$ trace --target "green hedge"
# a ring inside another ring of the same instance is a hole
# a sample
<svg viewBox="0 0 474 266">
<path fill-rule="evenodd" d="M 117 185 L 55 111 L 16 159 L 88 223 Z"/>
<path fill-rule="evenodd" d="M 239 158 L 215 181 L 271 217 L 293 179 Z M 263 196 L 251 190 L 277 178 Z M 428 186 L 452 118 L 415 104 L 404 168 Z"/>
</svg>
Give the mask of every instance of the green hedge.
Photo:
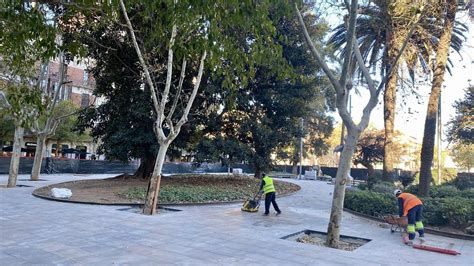
<svg viewBox="0 0 474 266">
<path fill-rule="evenodd" d="M 356 192 L 352 191 L 347 191 L 344 201 L 344 207 L 354 211 L 360 212 L 366 214 L 377 217 L 384 214 L 398 214 L 397 203 L 395 197 L 389 195 L 365 190 Z"/>
<path fill-rule="evenodd" d="M 458 173 L 457 177 L 455 178 L 453 182 L 456 187 L 461 190 L 470 189 L 474 189 L 474 174 L 472 173 Z"/>
<path fill-rule="evenodd" d="M 460 190 L 456 187 L 451 185 L 444 185 L 440 186 L 431 186 L 430 189 L 430 195 L 428 195 L 432 198 L 438 198 L 459 197 L 473 199 L 474 199 L 474 188 Z M 413 194 L 418 195 L 418 186 L 409 186 L 405 191 Z"/>
<path fill-rule="evenodd" d="M 469 220 L 474 220 L 474 199 L 470 198 L 463 198 L 458 196 L 456 197 L 434 198 L 421 198 L 424 204 L 423 219 L 425 224 L 438 226 L 443 225 L 449 225 L 458 228 L 466 226 Z M 344 203 L 345 208 L 373 216 L 379 216 L 385 214 L 398 214 L 398 205 L 395 197 L 389 194 L 385 194 L 364 190 L 366 191 L 347 191 Z M 440 195 L 445 195 L 444 190 L 438 194 Z"/>
<path fill-rule="evenodd" d="M 424 206 L 423 214 L 425 223 L 429 225 L 448 225 L 452 226 L 456 228 L 461 228 L 467 225 L 469 221 L 474 219 L 474 200 L 465 198 L 457 197 L 451 197 L 449 198 L 430 198 L 422 199 Z"/>
<path fill-rule="evenodd" d="M 371 190 L 372 191 L 374 192 L 386 194 L 393 195 L 393 192 L 396 188 L 394 184 L 390 182 L 382 182 L 374 184 Z"/>
</svg>

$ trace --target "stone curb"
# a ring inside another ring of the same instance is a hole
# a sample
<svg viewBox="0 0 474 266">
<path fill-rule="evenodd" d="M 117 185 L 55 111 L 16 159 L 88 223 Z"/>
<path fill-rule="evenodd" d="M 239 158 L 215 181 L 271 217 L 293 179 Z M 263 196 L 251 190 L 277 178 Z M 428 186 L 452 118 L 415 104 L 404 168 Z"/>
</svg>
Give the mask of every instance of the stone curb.
<svg viewBox="0 0 474 266">
<path fill-rule="evenodd" d="M 466 240 L 474 241 L 474 236 L 465 234 L 460 234 L 452 233 L 434 229 L 433 228 L 425 227 L 425 232 L 427 232 L 433 234 L 452 238 Z M 355 211 L 345 208 L 343 210 L 356 216 L 379 222 L 381 222 L 386 223 L 383 219 Z"/>
</svg>

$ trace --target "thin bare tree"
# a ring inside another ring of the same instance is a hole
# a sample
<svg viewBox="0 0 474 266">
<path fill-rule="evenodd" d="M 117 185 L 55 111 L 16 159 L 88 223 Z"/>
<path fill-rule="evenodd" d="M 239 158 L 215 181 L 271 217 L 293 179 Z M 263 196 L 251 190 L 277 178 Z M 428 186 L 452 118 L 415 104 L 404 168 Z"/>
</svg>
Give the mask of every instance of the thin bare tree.
<svg viewBox="0 0 474 266">
<path fill-rule="evenodd" d="M 201 56 L 197 75 L 193 80 L 194 86 L 180 119 L 174 124 L 172 118 L 176 109 L 179 100 L 186 71 L 187 58 L 183 57 L 179 82 L 177 90 L 172 105 L 167 114 L 165 114 L 165 108 L 170 99 L 170 88 L 172 84 L 172 78 L 174 54 L 174 46 L 176 37 L 178 30 L 176 24 L 172 25 L 171 35 L 169 41 L 167 64 L 167 73 L 164 88 L 161 92 L 155 85 L 150 69 L 144 58 L 143 53 L 137 41 L 134 29 L 130 20 L 125 6 L 123 0 L 119 0 L 122 12 L 141 66 L 145 75 L 146 83 L 151 88 L 151 95 L 156 116 L 154 128 L 157 139 L 160 146 L 156 158 L 155 166 L 149 184 L 145 204 L 143 210 L 144 214 L 152 215 L 155 214 L 161 179 L 162 168 L 169 145 L 178 135 L 183 125 L 187 122 L 189 113 L 199 88 L 204 68 L 204 63 L 208 53 L 204 51 Z M 170 131 L 165 135 L 164 126 Z"/>
<path fill-rule="evenodd" d="M 345 0 L 345 5 L 349 15 L 347 34 L 347 52 L 343 61 L 339 79 L 329 67 L 325 60 L 314 44 L 306 28 L 305 23 L 296 3 L 295 5 L 296 11 L 307 43 L 313 56 L 331 82 L 336 96 L 336 105 L 340 116 L 348 132 L 347 138 L 341 155 L 335 183 L 326 245 L 333 247 L 337 247 L 339 243 L 340 230 L 345 192 L 346 177 L 350 169 L 352 158 L 356 145 L 361 133 L 366 129 L 369 123 L 371 113 L 379 101 L 379 95 L 385 84 L 387 79 L 394 70 L 393 66 L 397 64 L 407 45 L 421 16 L 420 12 L 416 13 L 407 35 L 392 65 L 382 79 L 378 86 L 376 84 L 364 63 L 355 35 L 357 12 L 359 7 L 357 0 L 352 0 L 351 3 Z M 359 68 L 360 68 L 367 85 L 370 95 L 359 123 L 355 123 L 348 110 L 348 103 L 347 99 L 353 82 L 350 76 L 351 59 L 354 54 Z"/>
<path fill-rule="evenodd" d="M 36 137 L 36 147 L 34 160 L 30 180 L 36 182 L 39 178 L 46 141 L 55 131 L 59 124 L 61 119 L 57 117 L 53 114 L 56 106 L 59 101 L 59 96 L 60 92 L 63 88 L 65 81 L 65 68 L 64 53 L 59 53 L 59 78 L 57 86 L 53 86 L 53 89 L 44 87 L 40 84 L 45 78 L 45 74 L 42 70 L 38 82 L 38 88 L 41 89 L 42 96 L 45 107 L 45 113 L 44 113 L 46 120 L 43 125 L 40 125 L 39 119 L 34 120 L 30 128 L 32 132 Z"/>
</svg>

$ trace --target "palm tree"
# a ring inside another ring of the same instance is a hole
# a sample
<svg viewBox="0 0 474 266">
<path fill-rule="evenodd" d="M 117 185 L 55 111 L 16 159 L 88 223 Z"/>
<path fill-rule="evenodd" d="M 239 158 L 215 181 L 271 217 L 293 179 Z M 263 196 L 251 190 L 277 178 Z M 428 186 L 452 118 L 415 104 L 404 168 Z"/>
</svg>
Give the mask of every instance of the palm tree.
<svg viewBox="0 0 474 266">
<path fill-rule="evenodd" d="M 413 3 L 407 0 L 388 1 L 382 0 L 375 0 L 370 5 L 359 10 L 360 15 L 357 19 L 356 36 L 362 54 L 366 63 L 374 70 L 378 70 L 382 75 L 388 70 L 400 47 L 403 36 L 406 36 L 407 26 L 410 22 L 406 19 L 412 11 Z M 407 71 L 411 80 L 414 81 L 416 70 L 420 69 L 425 72 L 430 71 L 432 64 L 432 55 L 440 40 L 440 33 L 443 26 L 435 19 L 438 12 L 437 7 L 423 7 L 427 14 L 417 28 L 410 41 L 399 64 L 398 72 Z M 384 98 L 384 116 L 385 136 L 386 140 L 384 146 L 384 180 L 392 180 L 393 175 L 394 127 L 397 85 L 400 81 L 397 72 L 389 77 L 385 85 Z M 345 56 L 346 30 L 345 22 L 335 28 L 329 42 L 340 51 L 341 57 Z M 463 41 L 465 26 L 461 24 L 456 24 L 453 31 L 451 46 L 455 51 L 459 52 Z M 357 72 L 355 61 L 354 59 L 352 71 Z"/>
<path fill-rule="evenodd" d="M 436 118 L 439 106 L 439 98 L 446 68 L 451 43 L 453 42 L 455 18 L 458 5 L 458 0 L 449 0 L 440 7 L 445 11 L 443 25 L 436 50 L 436 62 L 433 74 L 432 86 L 428 104 L 427 113 L 425 121 L 424 131 L 421 154 L 420 178 L 419 187 L 419 191 L 420 195 L 427 196 L 429 195 L 429 188 L 432 177 L 431 166 L 433 161 L 436 124 Z"/>
</svg>

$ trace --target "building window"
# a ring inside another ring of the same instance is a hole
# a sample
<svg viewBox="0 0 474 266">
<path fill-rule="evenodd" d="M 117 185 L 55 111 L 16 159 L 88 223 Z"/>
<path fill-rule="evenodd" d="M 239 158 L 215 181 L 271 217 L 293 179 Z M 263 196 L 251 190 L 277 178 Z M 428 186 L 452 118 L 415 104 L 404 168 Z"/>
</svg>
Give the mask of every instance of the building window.
<svg viewBox="0 0 474 266">
<path fill-rule="evenodd" d="M 88 84 L 89 76 L 89 74 L 87 70 L 84 70 L 83 73 L 83 84 L 84 86 Z"/>
<path fill-rule="evenodd" d="M 81 107 L 88 107 L 89 105 L 89 94 L 87 94 L 83 93 L 81 96 Z"/>
</svg>

